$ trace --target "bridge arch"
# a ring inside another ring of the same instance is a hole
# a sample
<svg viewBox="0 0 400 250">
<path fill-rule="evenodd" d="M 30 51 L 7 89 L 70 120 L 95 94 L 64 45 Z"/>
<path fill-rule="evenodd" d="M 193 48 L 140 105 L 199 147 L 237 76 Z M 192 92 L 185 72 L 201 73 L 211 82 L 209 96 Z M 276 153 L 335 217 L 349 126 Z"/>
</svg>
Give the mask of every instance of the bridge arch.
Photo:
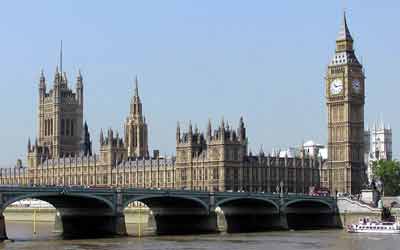
<svg viewBox="0 0 400 250">
<path fill-rule="evenodd" d="M 286 212 L 286 209 L 291 206 L 297 204 L 304 204 L 302 203 L 314 205 L 317 204 L 322 204 L 329 208 L 333 213 L 334 210 L 333 203 L 331 203 L 323 199 L 318 199 L 300 198 L 302 199 L 297 199 L 286 202 L 283 207 L 283 211 Z"/>
<path fill-rule="evenodd" d="M 28 194 L 25 194 L 19 195 L 7 200 L 2 206 L 3 210 L 13 203 L 24 199 L 29 199 L 29 198 L 42 200 L 52 204 L 56 209 L 57 207 L 52 200 L 56 200 L 57 198 L 58 197 L 63 196 L 68 197 L 86 198 L 96 200 L 103 202 L 108 205 L 109 208 L 113 211 L 114 211 L 114 207 L 113 203 L 109 200 L 103 197 L 94 195 L 82 194 L 70 193 L 61 195 L 57 193 L 32 193 Z"/>
<path fill-rule="evenodd" d="M 282 214 L 286 215 L 286 219 L 288 228 L 297 229 L 304 229 L 327 228 L 336 227 L 337 225 L 334 204 L 324 199 L 311 198 L 302 198 L 289 201 L 282 207 Z"/>
<path fill-rule="evenodd" d="M 252 232 L 269 230 L 280 227 L 279 210 L 279 205 L 272 200 L 267 198 L 248 196 L 250 197 L 235 197 L 223 198 L 216 203 L 216 208 L 218 227 L 220 231 L 225 231 L 233 233 L 236 232 Z"/>
<path fill-rule="evenodd" d="M 56 221 L 56 226 L 58 222 L 63 236 L 67 238 L 74 237 L 96 237 L 106 235 L 112 235 L 116 234 L 117 227 L 116 225 L 117 221 L 115 207 L 111 201 L 104 197 L 92 194 L 72 192 L 46 192 L 48 191 L 30 192 L 27 190 L 19 190 L 21 191 L 12 194 L 8 193 L 3 198 L 4 202 L 1 207 L 1 212 L 5 210 L 12 203 L 29 198 L 41 200 L 49 203 L 57 210 Z M 2 238 L 6 238 L 5 222 L 3 216 L 4 229 L 0 227 Z"/>
<path fill-rule="evenodd" d="M 244 200 L 257 200 L 261 201 L 266 202 L 272 205 L 276 208 L 277 212 L 279 212 L 279 205 L 277 204 L 272 200 L 264 198 L 257 197 L 253 197 L 249 196 L 251 197 L 232 197 L 219 200 L 216 204 L 216 207 L 223 205 L 227 203 L 239 200 L 243 201 Z"/>
<path fill-rule="evenodd" d="M 200 205 L 206 210 L 204 211 L 208 211 L 208 206 L 203 200 L 193 197 L 186 196 L 182 195 L 178 195 L 170 194 L 166 195 L 162 194 L 154 194 L 150 195 L 144 195 L 128 198 L 124 203 L 124 207 L 129 206 L 127 205 L 135 201 L 139 201 L 145 203 L 146 205 L 146 201 L 149 202 L 149 200 L 156 199 L 168 198 L 172 199 L 181 200 L 187 200 L 192 201 L 199 204 Z"/>
<path fill-rule="evenodd" d="M 148 217 L 147 229 L 150 229 L 151 233 L 156 233 L 160 235 L 165 234 L 186 234 L 193 233 L 216 232 L 214 220 L 209 215 L 209 209 L 207 203 L 200 199 L 199 198 L 176 194 L 169 194 L 161 193 L 159 194 L 140 195 L 138 196 L 133 194 L 125 198 L 124 205 L 125 209 L 130 203 L 137 201 L 144 203 L 149 209 L 147 213 Z"/>
</svg>

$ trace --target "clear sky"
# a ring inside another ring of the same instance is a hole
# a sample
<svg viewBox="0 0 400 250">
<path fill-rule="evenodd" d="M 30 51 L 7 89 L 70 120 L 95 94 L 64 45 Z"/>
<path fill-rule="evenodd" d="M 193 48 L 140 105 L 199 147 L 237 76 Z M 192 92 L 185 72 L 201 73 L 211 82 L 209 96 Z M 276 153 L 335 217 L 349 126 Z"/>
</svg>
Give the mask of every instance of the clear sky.
<svg viewBox="0 0 400 250">
<path fill-rule="evenodd" d="M 85 118 L 89 125 L 96 153 L 100 128 L 114 127 L 123 133 L 123 123 L 129 111 L 129 103 L 135 75 L 139 78 L 139 90 L 149 128 L 150 150 L 157 148 L 164 154 L 172 155 L 175 151 L 175 130 L 178 119 L 186 128 L 189 120 L 203 130 L 209 117 L 216 127 L 222 116 L 236 127 L 242 114 L 247 127 L 250 148 L 257 153 L 261 144 L 266 152 L 274 148 L 284 148 L 311 139 L 320 143 L 327 143 L 327 125 L 324 92 L 324 77 L 327 65 L 334 52 L 335 41 L 340 25 L 345 1 L 334 0 L 284 1 L 220 1 L 161 0 L 157 1 L 62 1 L 5 1 L 0 4 L 0 118 L 0 166 L 14 164 L 17 157 L 25 160 L 27 140 L 36 136 L 39 69 L 44 69 L 48 84 L 52 82 L 58 59 L 60 40 L 63 40 L 63 68 L 68 74 L 70 85 L 74 87 L 78 68 L 82 69 L 85 91 Z M 393 128 L 393 155 L 399 155 L 399 132 L 400 119 L 398 108 L 400 84 L 397 74 L 400 64 L 400 1 L 375 1 L 355 0 L 346 2 L 349 28 L 354 38 L 357 56 L 364 64 L 366 75 L 366 91 L 365 122 L 370 123 L 381 118 Z"/>
</svg>

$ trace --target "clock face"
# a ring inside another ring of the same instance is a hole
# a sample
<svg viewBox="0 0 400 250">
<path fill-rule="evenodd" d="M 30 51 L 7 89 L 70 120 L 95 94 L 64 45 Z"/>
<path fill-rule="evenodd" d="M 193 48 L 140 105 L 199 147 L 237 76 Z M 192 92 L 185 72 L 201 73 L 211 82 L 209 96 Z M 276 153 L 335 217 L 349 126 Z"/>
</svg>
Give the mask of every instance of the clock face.
<svg viewBox="0 0 400 250">
<path fill-rule="evenodd" d="M 358 93 L 356 94 L 360 93 L 361 88 L 361 84 L 359 80 L 358 79 L 354 79 L 352 82 L 352 87 L 354 91 L 354 93 Z"/>
<path fill-rule="evenodd" d="M 331 82 L 330 87 L 330 91 L 332 95 L 333 93 L 333 95 L 341 93 L 343 88 L 343 83 L 341 79 L 335 79 Z"/>
</svg>

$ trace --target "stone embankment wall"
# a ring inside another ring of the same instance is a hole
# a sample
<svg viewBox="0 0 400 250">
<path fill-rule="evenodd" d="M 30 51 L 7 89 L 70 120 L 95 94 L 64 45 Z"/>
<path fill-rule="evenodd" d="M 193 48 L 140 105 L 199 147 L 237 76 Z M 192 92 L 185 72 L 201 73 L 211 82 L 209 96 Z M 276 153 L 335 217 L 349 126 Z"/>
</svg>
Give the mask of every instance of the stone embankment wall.
<svg viewBox="0 0 400 250">
<path fill-rule="evenodd" d="M 43 208 L 21 207 L 9 207 L 3 213 L 5 217 L 6 221 L 33 221 L 35 215 L 37 222 L 55 222 L 56 209 L 52 208 Z M 128 208 L 124 210 L 125 216 L 125 222 L 129 224 L 130 223 L 147 223 L 148 220 L 149 210 L 148 208 Z M 36 215 L 34 214 L 36 210 Z"/>
<path fill-rule="evenodd" d="M 339 197 L 337 201 L 338 210 L 342 226 L 345 227 L 350 224 L 357 223 L 360 218 L 368 217 L 372 220 L 380 220 L 381 218 L 382 209 L 375 208 L 369 205 L 356 200 L 352 200 L 348 198 Z"/>
</svg>

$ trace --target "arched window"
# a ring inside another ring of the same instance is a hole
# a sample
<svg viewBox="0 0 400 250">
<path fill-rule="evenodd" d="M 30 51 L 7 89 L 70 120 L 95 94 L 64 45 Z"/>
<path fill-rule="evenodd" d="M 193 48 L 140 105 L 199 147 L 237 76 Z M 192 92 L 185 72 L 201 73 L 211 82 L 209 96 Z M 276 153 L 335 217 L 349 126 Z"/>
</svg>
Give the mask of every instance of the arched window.
<svg viewBox="0 0 400 250">
<path fill-rule="evenodd" d="M 68 119 L 66 119 L 66 136 L 69 136 L 70 134 L 70 120 Z"/>
<path fill-rule="evenodd" d="M 65 120 L 63 119 L 61 119 L 61 135 L 64 136 L 65 132 Z"/>
<path fill-rule="evenodd" d="M 71 136 L 74 136 L 74 124 L 75 120 L 73 118 L 71 121 Z"/>
<path fill-rule="evenodd" d="M 44 120 L 44 135 L 47 136 L 47 120 Z"/>
<path fill-rule="evenodd" d="M 52 135 L 53 135 L 53 119 L 51 119 L 50 122 L 50 130 L 49 134 Z"/>
</svg>

